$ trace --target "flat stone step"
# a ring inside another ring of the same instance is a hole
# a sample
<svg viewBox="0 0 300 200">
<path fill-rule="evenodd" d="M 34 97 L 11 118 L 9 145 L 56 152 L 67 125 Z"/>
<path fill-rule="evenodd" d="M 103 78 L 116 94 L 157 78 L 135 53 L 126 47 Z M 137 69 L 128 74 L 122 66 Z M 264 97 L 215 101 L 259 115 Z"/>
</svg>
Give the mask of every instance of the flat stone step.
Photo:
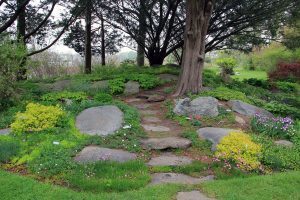
<svg viewBox="0 0 300 200">
<path fill-rule="evenodd" d="M 6 129 L 1 129 L 0 131 L 0 135 L 8 135 L 11 131 L 12 130 L 8 128 Z"/>
<path fill-rule="evenodd" d="M 170 130 L 170 128 L 163 126 L 151 124 L 142 124 L 142 126 L 146 131 L 161 132 L 169 132 Z"/>
<path fill-rule="evenodd" d="M 170 148 L 177 149 L 185 149 L 191 146 L 191 141 L 187 139 L 178 137 L 168 137 L 164 138 L 151 138 L 140 141 L 144 149 L 148 149 L 161 150 Z"/>
<path fill-rule="evenodd" d="M 133 104 L 134 107 L 138 109 L 146 109 L 150 107 L 152 105 L 148 104 Z"/>
<path fill-rule="evenodd" d="M 137 158 L 136 154 L 132 153 L 122 150 L 113 149 L 97 147 L 98 146 L 88 146 L 83 149 L 74 159 L 76 162 L 81 163 L 91 163 L 99 161 L 113 161 L 123 163 L 121 162 L 126 162 L 131 160 L 135 160 Z"/>
<path fill-rule="evenodd" d="M 163 155 L 156 157 L 152 158 L 148 163 L 149 166 L 181 166 L 191 164 L 193 160 L 191 158 L 184 156 L 180 156 L 165 154 L 167 155 Z"/>
<path fill-rule="evenodd" d="M 191 191 L 189 192 L 179 192 L 177 195 L 176 199 L 179 200 L 213 200 L 215 199 L 209 198 L 200 192 L 198 191 Z"/>
<path fill-rule="evenodd" d="M 161 122 L 161 119 L 158 118 L 153 116 L 146 116 L 148 117 L 143 117 L 143 119 L 145 122 L 152 123 L 156 123 Z"/>
<path fill-rule="evenodd" d="M 143 115 L 155 115 L 159 112 L 158 111 L 154 110 L 140 110 L 142 111 L 138 111 Z"/>
<path fill-rule="evenodd" d="M 126 99 L 125 102 L 130 103 L 139 102 L 142 100 L 137 98 L 133 98 L 131 99 Z"/>
<path fill-rule="evenodd" d="M 172 173 L 154 173 L 156 174 L 152 174 L 152 179 L 151 183 L 152 185 L 163 184 L 171 183 L 178 184 L 199 184 L 206 181 L 213 180 L 214 178 L 215 177 L 211 175 L 209 176 L 198 178 L 196 178 L 182 174 Z"/>
</svg>

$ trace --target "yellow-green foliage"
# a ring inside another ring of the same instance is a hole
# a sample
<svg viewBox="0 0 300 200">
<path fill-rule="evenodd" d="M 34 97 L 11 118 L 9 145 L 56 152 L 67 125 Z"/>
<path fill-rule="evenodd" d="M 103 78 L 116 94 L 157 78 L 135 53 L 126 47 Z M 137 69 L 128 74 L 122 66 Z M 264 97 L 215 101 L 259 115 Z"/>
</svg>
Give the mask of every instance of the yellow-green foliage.
<svg viewBox="0 0 300 200">
<path fill-rule="evenodd" d="M 33 131 L 40 131 L 51 128 L 55 127 L 65 114 L 63 110 L 60 107 L 56 106 L 46 106 L 38 104 L 33 103 L 29 103 L 26 108 L 26 111 L 23 113 L 17 113 L 15 121 L 11 126 L 12 130 L 17 133 Z"/>
<path fill-rule="evenodd" d="M 232 132 L 227 136 L 225 136 L 217 146 L 216 156 L 221 159 L 234 162 L 240 169 L 248 171 L 254 170 L 259 168 L 260 164 L 259 157 L 261 153 L 261 146 L 255 143 L 251 140 L 250 136 L 244 133 L 240 132 Z"/>
</svg>

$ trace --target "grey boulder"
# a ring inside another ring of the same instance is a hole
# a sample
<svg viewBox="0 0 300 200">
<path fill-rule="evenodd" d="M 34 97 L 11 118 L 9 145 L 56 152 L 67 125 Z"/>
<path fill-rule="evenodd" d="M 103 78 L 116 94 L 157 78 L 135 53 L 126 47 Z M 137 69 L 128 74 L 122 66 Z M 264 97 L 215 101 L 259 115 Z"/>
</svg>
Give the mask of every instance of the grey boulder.
<svg viewBox="0 0 300 200">
<path fill-rule="evenodd" d="M 138 82 L 132 81 L 128 81 L 125 85 L 125 87 L 124 94 L 129 95 L 131 95 L 139 93 L 140 89 L 140 84 Z"/>
<path fill-rule="evenodd" d="M 116 131 L 122 127 L 123 119 L 123 113 L 118 107 L 114 106 L 101 106 L 99 107 L 95 107 L 87 109 L 82 112 L 77 116 L 76 121 L 76 126 L 80 131 L 81 132 L 90 135 L 97 135 L 104 136 L 112 134 Z"/>
<path fill-rule="evenodd" d="M 254 114 L 259 114 L 265 117 L 273 117 L 273 114 L 263 109 L 247 103 L 243 102 L 239 100 L 230 100 L 228 103 L 232 110 L 238 113 L 243 115 L 252 117 L 256 115 Z"/>
<path fill-rule="evenodd" d="M 0 135 L 8 135 L 11 131 L 11 129 L 7 128 L 9 129 L 1 129 L 0 131 Z"/>
</svg>

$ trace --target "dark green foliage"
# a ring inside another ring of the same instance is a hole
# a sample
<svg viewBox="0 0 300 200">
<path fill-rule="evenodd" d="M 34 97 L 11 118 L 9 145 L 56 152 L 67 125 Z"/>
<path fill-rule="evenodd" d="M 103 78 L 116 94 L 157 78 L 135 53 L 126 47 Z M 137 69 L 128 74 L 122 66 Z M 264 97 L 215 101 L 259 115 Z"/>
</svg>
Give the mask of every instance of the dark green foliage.
<svg viewBox="0 0 300 200">
<path fill-rule="evenodd" d="M 243 80 L 243 82 L 256 87 L 261 87 L 265 89 L 269 89 L 271 88 L 271 84 L 268 81 L 254 78 L 249 78 L 251 79 L 247 79 Z"/>
<path fill-rule="evenodd" d="M 109 80 L 109 86 L 111 95 L 112 94 L 119 94 L 123 93 L 125 86 L 125 78 L 114 78 L 116 79 Z"/>
<path fill-rule="evenodd" d="M 54 102 L 61 101 L 68 99 L 76 101 L 82 101 L 87 99 L 87 95 L 83 92 L 74 92 L 62 91 L 64 92 L 49 93 L 42 96 L 41 99 L 44 101 Z"/>
<path fill-rule="evenodd" d="M 19 153 L 20 149 L 20 145 L 19 141 L 14 139 L 14 138 L 7 136 L 0 136 L 0 163 L 4 163 L 10 161 L 10 159 L 14 156 L 15 156 Z"/>
<path fill-rule="evenodd" d="M 111 103 L 113 99 L 113 98 L 110 94 L 104 93 L 99 93 L 95 95 L 94 98 L 95 100 L 100 102 L 103 103 Z"/>
</svg>

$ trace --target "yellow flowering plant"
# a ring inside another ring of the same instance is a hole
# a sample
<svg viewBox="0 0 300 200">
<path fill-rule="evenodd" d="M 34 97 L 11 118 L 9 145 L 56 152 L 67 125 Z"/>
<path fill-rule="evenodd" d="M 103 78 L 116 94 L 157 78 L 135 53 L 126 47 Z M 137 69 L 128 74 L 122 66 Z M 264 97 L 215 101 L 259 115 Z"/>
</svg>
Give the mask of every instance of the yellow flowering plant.
<svg viewBox="0 0 300 200">
<path fill-rule="evenodd" d="M 261 165 L 259 158 L 261 154 L 261 146 L 255 143 L 251 140 L 250 136 L 244 133 L 240 132 L 231 132 L 230 134 L 221 139 L 220 143 L 217 145 L 217 149 L 215 153 L 216 157 L 222 160 L 229 161 L 235 163 L 237 167 L 243 170 L 247 171 L 251 171 L 259 169 Z"/>
<path fill-rule="evenodd" d="M 12 130 L 16 133 L 29 132 L 38 131 L 42 131 L 51 128 L 53 128 L 58 125 L 58 123 L 62 120 L 65 115 L 65 112 L 60 107 L 56 106 L 46 106 L 39 104 L 33 103 L 29 103 L 26 107 L 26 111 L 22 113 L 20 113 L 20 112 L 16 114 L 16 118 L 15 120 L 11 125 Z"/>
</svg>

